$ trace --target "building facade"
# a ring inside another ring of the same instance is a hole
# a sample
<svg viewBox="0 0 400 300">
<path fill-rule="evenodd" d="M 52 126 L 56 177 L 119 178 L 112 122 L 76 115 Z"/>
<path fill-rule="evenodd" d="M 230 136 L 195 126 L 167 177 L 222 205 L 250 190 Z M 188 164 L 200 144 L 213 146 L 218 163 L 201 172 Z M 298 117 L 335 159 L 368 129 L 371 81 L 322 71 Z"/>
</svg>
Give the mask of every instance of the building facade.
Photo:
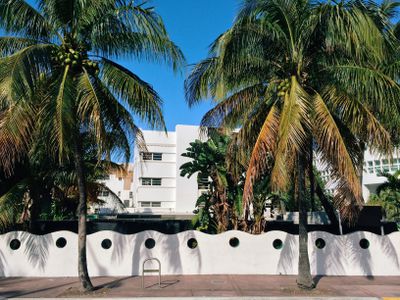
<svg viewBox="0 0 400 300">
<path fill-rule="evenodd" d="M 392 174 L 398 170 L 400 170 L 400 157 L 396 150 L 393 154 L 391 160 L 388 158 L 378 154 L 372 153 L 367 150 L 364 155 L 363 182 L 363 187 L 362 185 L 364 201 L 368 201 L 371 194 L 375 194 L 378 186 L 386 181 L 386 177 L 380 176 L 382 172 L 383 173 L 390 173 Z M 320 172 L 323 180 L 327 183 L 326 187 L 332 194 L 335 189 L 335 183 L 331 180 L 329 168 L 328 168 L 317 161 L 316 167 Z"/>
<path fill-rule="evenodd" d="M 192 214 L 199 194 L 196 175 L 189 178 L 180 176 L 180 166 L 190 160 L 182 156 L 190 145 L 191 142 L 201 138 L 198 126 L 177 125 L 175 131 L 171 131 L 167 133 L 160 131 L 143 131 L 144 136 L 147 148 L 147 152 L 143 152 L 139 148 L 135 147 L 134 158 L 133 195 L 135 212 L 142 212 L 172 214 Z"/>
<path fill-rule="evenodd" d="M 133 165 L 131 162 L 127 167 L 125 172 L 118 171 L 108 174 L 100 183 L 104 184 L 108 189 L 101 191 L 98 198 L 106 203 L 103 205 L 98 205 L 93 207 L 94 212 L 99 213 L 107 214 L 108 213 L 118 213 L 127 212 L 126 208 L 133 207 Z M 121 201 L 122 202 L 117 201 L 117 196 Z"/>
<path fill-rule="evenodd" d="M 198 126 L 177 125 L 176 130 L 167 132 L 159 131 L 144 130 L 143 134 L 148 151 L 144 151 L 135 146 L 134 153 L 134 162 L 129 165 L 129 171 L 125 174 L 111 174 L 103 182 L 109 189 L 121 199 L 125 206 L 124 213 L 176 214 L 181 215 L 192 214 L 195 208 L 195 204 L 200 192 L 195 175 L 190 178 L 180 176 L 180 166 L 190 159 L 181 156 L 190 145 L 190 143 L 202 138 Z M 98 208 L 99 213 L 108 211 L 121 212 L 116 209 L 110 196 L 106 190 L 99 198 L 107 202 L 103 208 Z"/>
</svg>

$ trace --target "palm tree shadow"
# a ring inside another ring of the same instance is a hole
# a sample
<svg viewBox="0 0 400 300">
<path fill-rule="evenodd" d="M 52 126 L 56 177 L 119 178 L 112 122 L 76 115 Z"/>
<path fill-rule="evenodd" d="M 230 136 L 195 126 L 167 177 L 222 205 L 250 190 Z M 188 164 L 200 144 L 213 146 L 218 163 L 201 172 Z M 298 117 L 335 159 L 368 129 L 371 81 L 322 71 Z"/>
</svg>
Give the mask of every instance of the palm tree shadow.
<svg viewBox="0 0 400 300">
<path fill-rule="evenodd" d="M 124 256 L 128 255 L 125 250 L 126 249 L 124 246 L 129 244 L 131 240 L 129 236 L 116 232 L 114 236 L 114 244 L 117 245 L 124 245 L 121 247 L 113 247 L 112 254 L 111 258 L 113 262 L 119 263 L 124 260 Z"/>
<path fill-rule="evenodd" d="M 280 274 L 292 274 L 292 273 L 294 269 L 293 262 L 296 261 L 297 249 L 297 243 L 296 238 L 297 236 L 290 234 L 286 234 L 285 240 L 283 244 L 283 247 L 281 251 L 277 267 L 277 272 Z"/>
<path fill-rule="evenodd" d="M 98 285 L 95 288 L 95 290 L 97 290 L 105 288 L 112 289 L 120 287 L 122 282 L 123 282 L 132 278 L 131 276 L 127 276 L 129 277 L 125 277 L 121 278 L 108 282 Z"/>
<path fill-rule="evenodd" d="M 158 285 L 161 289 L 166 288 L 173 285 L 177 284 L 181 281 L 179 280 L 163 280 L 165 281 L 161 281 L 161 283 L 160 287 L 158 283 L 155 283 L 148 286 L 145 286 L 145 288 L 149 288 L 158 287 Z"/>
<path fill-rule="evenodd" d="M 5 261 L 6 261 L 3 253 L 1 249 L 0 250 L 0 277 L 5 277 L 5 271 L 4 273 L 5 267 Z"/>
<path fill-rule="evenodd" d="M 321 278 L 327 275 L 340 275 L 344 274 L 346 267 L 343 261 L 346 257 L 346 250 L 349 246 L 348 244 L 348 240 L 341 236 L 337 236 L 327 232 L 317 231 L 319 232 L 312 232 L 309 236 L 312 251 L 311 252 L 311 260 L 310 258 L 312 269 L 313 267 L 312 273 L 316 274 L 314 279 L 316 285 L 321 279 Z M 320 248 L 316 247 L 316 241 L 321 238 L 325 243 L 324 247 Z"/>
<path fill-rule="evenodd" d="M 43 272 L 45 270 L 49 253 L 49 249 L 50 245 L 53 245 L 53 239 L 51 234 L 47 234 L 42 236 L 20 231 L 15 231 L 9 233 L 7 237 L 7 244 L 10 244 L 12 240 L 18 240 L 21 244 L 25 244 L 24 253 L 27 257 L 29 262 L 33 268 L 39 268 L 39 270 Z"/>
<path fill-rule="evenodd" d="M 389 259 L 391 262 L 384 265 L 393 265 L 397 270 L 400 268 L 399 259 L 396 249 L 391 240 L 389 236 L 383 236 L 370 233 L 367 237 L 364 232 L 361 231 L 350 235 L 358 237 L 354 239 L 353 246 L 351 258 L 353 262 L 357 264 L 361 269 L 362 273 L 370 280 L 374 280 L 374 275 L 372 274 L 378 270 L 372 270 L 372 253 L 378 250 L 378 253 L 382 253 L 383 259 Z M 362 246 L 366 247 L 363 250 Z M 375 268 L 378 266 L 374 266 Z"/>
</svg>

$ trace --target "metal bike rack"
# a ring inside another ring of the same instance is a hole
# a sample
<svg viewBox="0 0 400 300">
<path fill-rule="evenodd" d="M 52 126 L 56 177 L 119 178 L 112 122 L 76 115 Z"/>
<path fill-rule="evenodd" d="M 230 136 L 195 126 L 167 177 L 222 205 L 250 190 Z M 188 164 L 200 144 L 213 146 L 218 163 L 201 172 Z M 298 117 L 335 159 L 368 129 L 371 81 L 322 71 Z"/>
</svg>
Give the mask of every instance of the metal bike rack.
<svg viewBox="0 0 400 300">
<path fill-rule="evenodd" d="M 159 274 L 159 285 L 161 288 L 161 261 L 156 258 L 147 258 L 149 259 L 145 259 L 142 266 L 142 288 L 144 288 L 144 274 L 147 273 L 153 273 L 158 272 Z M 149 261 L 156 261 L 158 264 L 158 269 L 145 269 L 145 263 Z"/>
</svg>

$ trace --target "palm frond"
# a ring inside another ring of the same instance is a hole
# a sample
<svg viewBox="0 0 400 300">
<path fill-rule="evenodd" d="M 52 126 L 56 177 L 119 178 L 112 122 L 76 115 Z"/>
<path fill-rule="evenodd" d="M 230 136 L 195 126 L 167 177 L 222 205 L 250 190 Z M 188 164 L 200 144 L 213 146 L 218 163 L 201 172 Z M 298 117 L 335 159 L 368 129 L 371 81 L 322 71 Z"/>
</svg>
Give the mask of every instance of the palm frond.
<svg viewBox="0 0 400 300">
<path fill-rule="evenodd" d="M 100 76 L 102 81 L 118 99 L 120 99 L 126 103 L 131 111 L 137 115 L 143 120 L 149 123 L 152 127 L 165 129 L 165 125 L 161 110 L 162 100 L 153 88 L 148 84 L 142 80 L 136 75 L 127 69 L 118 64 L 107 59 L 103 58 L 102 61 L 102 70 Z"/>
<path fill-rule="evenodd" d="M 287 163 L 294 162 L 289 158 L 293 158 L 294 154 L 305 151 L 308 137 L 311 128 L 310 117 L 311 112 L 310 107 L 312 102 L 310 97 L 299 84 L 295 76 L 292 75 L 290 91 L 285 93 L 283 107 L 281 113 L 281 119 L 279 125 L 277 148 L 274 154 L 274 166 L 272 170 L 271 177 L 272 189 L 286 189 L 288 181 L 287 176 L 291 173 L 290 164 Z"/>
<path fill-rule="evenodd" d="M 22 0 L 0 0 L 0 27 L 7 33 L 15 34 L 37 39 L 43 39 L 49 41 L 55 31 L 53 26 L 48 22 L 44 16 L 26 1 Z"/>
<path fill-rule="evenodd" d="M 78 83 L 79 97 L 77 113 L 82 123 L 86 121 L 92 124 L 98 147 L 98 153 L 99 159 L 103 152 L 104 144 L 106 136 L 105 133 L 106 130 L 103 123 L 103 118 L 102 111 L 101 102 L 98 96 L 99 92 L 93 84 L 90 75 L 84 67 L 83 73 L 80 77 Z"/>
<path fill-rule="evenodd" d="M 24 48 L 7 57 L 0 59 L 0 102 L 5 101 L 18 101 L 22 99 L 28 99 L 32 97 L 37 83 L 44 74 L 50 73 L 52 69 L 50 53 L 51 49 L 53 49 L 53 45 L 49 44 L 35 44 Z"/>
<path fill-rule="evenodd" d="M 35 109 L 26 102 L 20 102 L 12 105 L 0 113 L 0 167 L 5 173 L 9 175 L 12 173 L 15 163 L 19 161 L 28 154 L 29 147 L 33 137 L 32 133 L 34 120 L 36 113 Z"/>
<path fill-rule="evenodd" d="M 14 224 L 17 220 L 24 195 L 28 191 L 29 185 L 28 180 L 22 180 L 13 186 L 13 187 L 0 197 L 0 229 L 4 229 Z"/>
<path fill-rule="evenodd" d="M 267 171 L 268 167 L 271 168 L 271 160 L 276 152 L 280 119 L 279 111 L 275 105 L 273 105 L 270 110 L 260 131 L 252 152 L 248 168 L 246 174 L 246 181 L 244 186 L 243 201 L 244 210 L 247 209 L 253 196 L 253 186 L 256 180 Z"/>
<path fill-rule="evenodd" d="M 352 198 L 356 199 L 356 203 L 362 203 L 362 192 L 359 178 L 355 168 L 356 162 L 350 155 L 347 146 L 335 120 L 325 103 L 322 97 L 317 93 L 315 96 L 315 121 L 314 132 L 316 141 L 320 147 L 323 159 L 329 162 L 332 167 L 337 172 L 334 175 L 338 177 L 340 181 L 338 188 L 343 190 L 344 194 L 340 194 L 340 197 L 347 197 L 350 192 L 353 194 Z M 337 202 L 339 205 L 340 201 Z"/>
</svg>

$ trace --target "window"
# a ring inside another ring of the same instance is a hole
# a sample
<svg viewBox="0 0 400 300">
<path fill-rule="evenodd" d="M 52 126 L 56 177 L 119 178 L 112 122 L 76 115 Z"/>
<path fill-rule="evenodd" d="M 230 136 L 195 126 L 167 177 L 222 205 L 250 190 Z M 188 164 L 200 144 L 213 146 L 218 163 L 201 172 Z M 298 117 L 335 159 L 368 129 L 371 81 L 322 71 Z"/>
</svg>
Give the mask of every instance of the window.
<svg viewBox="0 0 400 300">
<path fill-rule="evenodd" d="M 110 175 L 105 175 L 103 176 L 104 180 L 110 180 Z"/>
<path fill-rule="evenodd" d="M 129 207 L 130 205 L 130 200 L 124 200 L 123 202 L 125 206 L 125 207 Z"/>
<path fill-rule="evenodd" d="M 147 161 L 151 160 L 156 161 L 162 161 L 162 153 L 143 152 L 142 153 L 143 160 L 147 160 Z"/>
<path fill-rule="evenodd" d="M 152 178 L 152 185 L 155 186 L 161 186 L 161 178 Z"/>
<path fill-rule="evenodd" d="M 122 177 L 119 177 L 118 180 L 121 181 L 122 181 Z"/>
<path fill-rule="evenodd" d="M 152 153 L 147 152 L 143 152 L 142 154 L 143 160 L 152 160 Z"/>
<path fill-rule="evenodd" d="M 161 161 L 162 159 L 162 153 L 153 153 L 153 160 L 157 161 Z"/>
<path fill-rule="evenodd" d="M 140 202 L 140 207 L 147 208 L 153 207 L 158 208 L 162 207 L 161 206 L 161 202 L 154 202 L 147 201 L 143 202 Z"/>
<path fill-rule="evenodd" d="M 108 197 L 109 196 L 109 192 L 108 191 L 104 191 L 100 194 L 104 197 Z"/>
<path fill-rule="evenodd" d="M 142 184 L 144 186 L 161 186 L 161 180 L 163 179 L 159 178 L 141 178 Z"/>
<path fill-rule="evenodd" d="M 129 198 L 131 198 L 132 200 L 133 196 L 133 192 L 129 192 Z"/>
<path fill-rule="evenodd" d="M 120 196 L 121 198 L 121 192 L 119 190 L 117 194 L 119 198 Z"/>
<path fill-rule="evenodd" d="M 144 186 L 148 186 L 152 185 L 152 182 L 151 178 L 142 178 L 142 185 Z"/>
</svg>

